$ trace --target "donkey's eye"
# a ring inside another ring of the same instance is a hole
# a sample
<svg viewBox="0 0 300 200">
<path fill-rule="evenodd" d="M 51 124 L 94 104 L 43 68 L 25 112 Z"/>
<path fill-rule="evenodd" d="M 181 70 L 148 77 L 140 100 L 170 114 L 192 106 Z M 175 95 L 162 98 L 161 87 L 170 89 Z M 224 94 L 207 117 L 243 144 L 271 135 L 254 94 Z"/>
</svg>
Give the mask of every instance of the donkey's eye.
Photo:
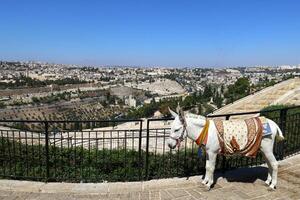
<svg viewBox="0 0 300 200">
<path fill-rule="evenodd" d="M 175 130 L 173 131 L 176 132 L 177 132 L 181 129 L 179 128 Z"/>
</svg>

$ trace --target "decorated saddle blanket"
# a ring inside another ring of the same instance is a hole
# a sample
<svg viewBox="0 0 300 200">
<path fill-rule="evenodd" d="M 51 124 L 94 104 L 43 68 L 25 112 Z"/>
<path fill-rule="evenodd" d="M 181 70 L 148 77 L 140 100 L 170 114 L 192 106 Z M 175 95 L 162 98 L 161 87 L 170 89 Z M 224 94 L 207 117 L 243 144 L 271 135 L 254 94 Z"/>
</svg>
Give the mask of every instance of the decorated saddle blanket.
<svg viewBox="0 0 300 200">
<path fill-rule="evenodd" d="M 218 138 L 220 143 L 221 149 L 221 153 L 226 155 L 239 154 L 250 157 L 256 157 L 258 151 L 260 146 L 263 134 L 264 127 L 263 126 L 262 121 L 265 121 L 265 118 L 261 117 L 257 117 L 255 118 L 244 119 L 226 120 L 214 120 L 216 127 L 218 131 Z"/>
</svg>

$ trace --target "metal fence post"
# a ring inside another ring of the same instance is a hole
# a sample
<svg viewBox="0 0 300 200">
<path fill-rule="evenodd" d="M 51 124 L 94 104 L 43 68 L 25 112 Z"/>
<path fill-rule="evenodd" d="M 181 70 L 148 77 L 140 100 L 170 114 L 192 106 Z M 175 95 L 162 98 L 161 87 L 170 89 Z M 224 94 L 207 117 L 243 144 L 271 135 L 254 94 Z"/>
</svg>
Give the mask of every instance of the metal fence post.
<svg viewBox="0 0 300 200">
<path fill-rule="evenodd" d="M 149 176 L 149 129 L 150 119 L 148 119 L 147 122 L 147 129 L 146 144 L 146 167 L 145 165 L 146 169 L 145 174 L 145 179 L 148 180 Z"/>
<path fill-rule="evenodd" d="M 44 122 L 45 126 L 45 149 L 46 153 L 45 151 L 46 155 L 46 182 L 48 182 L 49 178 L 50 171 L 49 168 L 49 131 L 48 133 L 49 126 L 48 121 L 46 121 Z"/>
<path fill-rule="evenodd" d="M 139 145 L 138 149 L 139 157 L 139 180 L 142 180 L 142 172 L 141 174 L 142 166 L 142 148 L 141 150 L 142 143 L 141 145 L 142 141 L 142 125 L 143 121 L 141 119 L 140 123 L 139 136 Z"/>
<path fill-rule="evenodd" d="M 284 109 L 280 110 L 280 128 L 283 134 L 284 136 L 286 132 L 286 123 L 287 119 L 286 121 L 287 115 L 287 109 Z M 279 151 L 279 159 L 282 160 L 285 154 L 284 149 L 285 149 L 284 146 L 284 141 L 282 141 L 278 143 Z"/>
</svg>

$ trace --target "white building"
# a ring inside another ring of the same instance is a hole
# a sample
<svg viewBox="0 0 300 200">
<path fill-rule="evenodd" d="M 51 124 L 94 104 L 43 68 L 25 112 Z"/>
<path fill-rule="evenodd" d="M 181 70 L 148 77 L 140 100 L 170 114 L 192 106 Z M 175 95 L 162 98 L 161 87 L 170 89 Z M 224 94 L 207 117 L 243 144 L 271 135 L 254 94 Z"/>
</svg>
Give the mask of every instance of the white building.
<svg viewBox="0 0 300 200">
<path fill-rule="evenodd" d="M 125 98 L 125 104 L 131 107 L 136 107 L 137 106 L 136 103 L 136 99 L 131 95 L 130 94 L 128 98 Z"/>
</svg>

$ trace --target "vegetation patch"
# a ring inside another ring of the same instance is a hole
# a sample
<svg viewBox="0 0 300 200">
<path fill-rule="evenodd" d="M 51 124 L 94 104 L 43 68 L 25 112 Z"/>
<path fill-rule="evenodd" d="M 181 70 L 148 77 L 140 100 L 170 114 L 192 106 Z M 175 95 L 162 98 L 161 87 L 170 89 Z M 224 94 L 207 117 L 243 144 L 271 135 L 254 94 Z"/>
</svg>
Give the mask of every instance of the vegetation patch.
<svg viewBox="0 0 300 200">
<path fill-rule="evenodd" d="M 126 149 L 85 149 L 81 147 L 59 148 L 60 147 L 49 146 L 49 180 L 54 181 L 79 182 L 92 182 L 115 181 L 134 181 L 146 178 L 146 152 L 141 150 L 141 160 L 140 160 L 138 151 Z M 36 179 L 45 180 L 47 170 L 46 153 L 46 149 L 44 145 L 28 145 L 2 137 L 0 140 L 0 177 L 21 178 L 31 180 Z M 164 154 L 149 153 L 148 157 L 149 161 L 149 179 L 156 178 L 194 175 L 204 171 L 205 157 L 197 158 L 197 150 L 182 150 L 175 152 L 168 151 Z"/>
</svg>

